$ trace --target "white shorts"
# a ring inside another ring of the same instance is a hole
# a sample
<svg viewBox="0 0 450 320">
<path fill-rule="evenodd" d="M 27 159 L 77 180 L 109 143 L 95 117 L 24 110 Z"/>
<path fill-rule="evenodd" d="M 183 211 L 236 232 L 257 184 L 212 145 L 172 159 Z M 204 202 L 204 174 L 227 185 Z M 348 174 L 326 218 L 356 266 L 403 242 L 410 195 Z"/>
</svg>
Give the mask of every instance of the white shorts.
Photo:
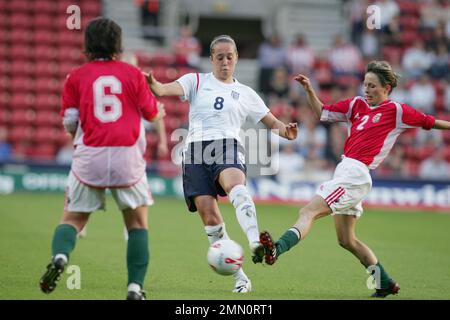
<svg viewBox="0 0 450 320">
<path fill-rule="evenodd" d="M 343 159 L 336 168 L 332 180 L 322 183 L 317 189 L 316 194 L 322 197 L 328 204 L 332 211 L 332 215 L 339 214 L 354 215 L 359 218 L 363 213 L 362 202 L 363 198 L 370 192 L 372 185 L 372 180 L 367 166 L 361 162 L 351 158 L 343 157 Z"/>
<path fill-rule="evenodd" d="M 106 189 L 103 189 L 90 187 L 80 182 L 71 171 L 69 174 L 66 189 L 66 196 L 64 210 L 70 212 L 92 212 L 98 210 L 105 210 L 105 193 Z M 148 184 L 146 175 L 144 174 L 142 178 L 132 187 L 124 188 L 111 188 L 110 190 L 115 201 L 121 211 L 129 208 L 134 210 L 138 207 L 146 205 L 151 205 L 154 203 Z"/>
</svg>

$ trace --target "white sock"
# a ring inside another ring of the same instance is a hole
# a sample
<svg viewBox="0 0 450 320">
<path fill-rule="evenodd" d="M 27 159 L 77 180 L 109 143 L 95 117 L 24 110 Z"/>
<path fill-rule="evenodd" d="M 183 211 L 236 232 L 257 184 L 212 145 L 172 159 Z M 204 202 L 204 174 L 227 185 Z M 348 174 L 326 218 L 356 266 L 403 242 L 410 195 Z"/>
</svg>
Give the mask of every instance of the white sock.
<svg viewBox="0 0 450 320">
<path fill-rule="evenodd" d="M 254 203 L 248 190 L 244 185 L 237 185 L 233 187 L 229 194 L 229 199 L 235 208 L 236 212 L 236 216 L 239 223 L 242 229 L 246 235 L 250 244 L 255 243 L 259 243 L 259 232 L 256 214 L 256 209 Z"/>
<path fill-rule="evenodd" d="M 225 224 L 226 223 L 223 223 L 218 225 L 212 226 L 205 226 L 204 228 L 206 233 L 208 237 L 209 243 L 211 244 L 219 240 L 225 240 L 230 239 L 226 231 Z M 248 279 L 242 268 L 237 272 L 233 275 L 233 276 L 235 280 L 242 279 Z"/>
<path fill-rule="evenodd" d="M 204 228 L 206 233 L 208 237 L 209 243 L 211 244 L 219 240 L 224 239 L 229 239 L 229 237 L 226 231 L 225 227 L 225 223 L 224 223 L 212 226 L 205 226 Z"/>
<path fill-rule="evenodd" d="M 128 286 L 128 292 L 132 291 L 138 293 L 140 293 L 141 288 L 139 284 L 134 283 L 130 283 Z"/>
<path fill-rule="evenodd" d="M 54 262 L 55 261 L 60 258 L 62 258 L 66 264 L 68 261 L 68 259 L 66 255 L 64 254 L 56 254 L 54 258 Z"/>
</svg>

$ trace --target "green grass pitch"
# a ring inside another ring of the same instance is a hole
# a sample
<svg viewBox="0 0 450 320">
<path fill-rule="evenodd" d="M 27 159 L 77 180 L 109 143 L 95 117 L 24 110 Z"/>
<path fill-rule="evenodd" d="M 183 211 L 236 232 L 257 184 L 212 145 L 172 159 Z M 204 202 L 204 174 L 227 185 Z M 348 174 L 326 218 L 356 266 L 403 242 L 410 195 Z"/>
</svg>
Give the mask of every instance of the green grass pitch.
<svg viewBox="0 0 450 320">
<path fill-rule="evenodd" d="M 291 299 L 366 299 L 372 291 L 366 288 L 367 273 L 354 257 L 337 244 L 332 218 L 328 217 L 316 222 L 308 238 L 290 252 L 282 256 L 275 266 L 255 265 L 251 262 L 249 249 L 244 235 L 236 221 L 233 208 L 228 203 L 220 205 L 231 238 L 242 244 L 246 255 L 244 269 L 253 282 L 253 292 L 244 296 L 231 293 L 234 283 L 233 278 L 216 275 L 207 265 L 206 258 L 208 243 L 200 219 L 193 214 L 188 213 L 182 200 L 159 198 L 149 211 L 149 222 L 151 258 L 145 286 L 149 299 L 197 299 L 201 300 L 230 299 L 282 300 Z M 40 292 L 38 282 L 50 258 L 50 249 L 53 232 L 60 218 L 63 204 L 63 194 L 32 194 L 25 193 L 0 196 L 0 299 L 124 299 L 126 294 L 126 272 L 125 257 L 126 243 L 123 237 L 123 227 L 120 213 L 110 197 L 107 203 L 107 212 L 94 212 L 88 226 L 88 236 L 77 241 L 76 250 L 71 254 L 70 264 L 79 265 L 81 272 L 81 289 L 68 289 L 66 285 L 68 274 L 64 274 L 55 291 L 48 296 Z M 389 273 L 400 283 L 402 288 L 399 295 L 387 299 L 450 299 L 450 214 L 377 210 L 366 210 L 357 227 L 357 236 L 373 249 Z M 277 238 L 296 220 L 298 207 L 283 205 L 257 205 L 257 209 L 260 229 L 268 229 Z"/>
</svg>

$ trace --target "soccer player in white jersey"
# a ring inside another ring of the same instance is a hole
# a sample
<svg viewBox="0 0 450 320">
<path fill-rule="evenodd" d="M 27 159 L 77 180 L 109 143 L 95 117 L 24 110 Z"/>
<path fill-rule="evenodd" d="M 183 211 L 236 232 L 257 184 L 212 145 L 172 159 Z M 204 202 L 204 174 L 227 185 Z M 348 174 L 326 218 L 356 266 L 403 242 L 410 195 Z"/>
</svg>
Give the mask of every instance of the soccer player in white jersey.
<svg viewBox="0 0 450 320">
<path fill-rule="evenodd" d="M 97 210 L 105 208 L 105 189 L 109 188 L 117 205 L 122 212 L 125 225 L 129 234 L 127 246 L 128 290 L 127 300 L 145 300 L 143 286 L 149 260 L 147 208 L 152 202 L 145 169 L 146 163 L 143 156 L 146 146 L 145 133 L 141 118 L 151 121 L 157 121 L 165 115 L 164 109 L 161 105 L 159 111 L 156 99 L 150 91 L 145 77 L 139 69 L 116 59 L 122 50 L 121 28 L 114 22 L 105 18 L 98 18 L 89 23 L 85 32 L 85 52 L 89 61 L 71 72 L 65 82 L 62 94 L 62 106 L 61 113 L 66 130 L 73 136 L 75 148 L 67 185 L 65 206 L 61 221 L 54 233 L 52 244 L 52 259 L 40 281 L 41 290 L 45 293 L 53 292 L 62 273 L 75 246 L 77 233 L 81 231 L 88 221 L 90 214 Z"/>
<path fill-rule="evenodd" d="M 300 74 L 295 78 L 305 89 L 308 101 L 316 115 L 323 121 L 332 122 L 348 122 L 349 128 L 342 160 L 337 166 L 332 180 L 323 183 L 319 186 L 313 199 L 304 207 L 300 209 L 299 217 L 294 226 L 285 232 L 278 241 L 274 242 L 267 230 L 260 233 L 260 239 L 265 248 L 265 262 L 271 266 L 280 256 L 306 237 L 315 220 L 324 216 L 333 215 L 338 241 L 341 246 L 352 253 L 370 271 L 380 275 L 376 290 L 372 297 L 384 297 L 390 294 L 397 294 L 400 287 L 387 273 L 371 249 L 355 236 L 355 225 L 363 210 L 361 202 L 371 189 L 372 181 L 369 170 L 374 169 L 385 159 L 400 134 L 405 130 L 411 128 L 435 129 L 450 130 L 450 122 L 436 119 L 432 116 L 424 114 L 407 105 L 389 100 L 388 96 L 397 85 L 398 77 L 386 61 L 371 61 L 367 67 L 364 80 L 364 97 L 359 96 L 344 100 L 331 105 L 324 105 L 318 98 L 308 78 Z"/>
<path fill-rule="evenodd" d="M 264 251 L 259 241 L 259 233 L 256 214 L 256 209 L 250 194 L 245 185 L 246 173 L 244 150 L 239 137 L 239 131 L 248 117 L 255 124 L 260 121 L 271 129 L 276 129 L 279 135 L 291 140 L 297 137 L 297 123 L 284 124 L 274 117 L 260 97 L 250 88 L 238 82 L 233 76 L 238 57 L 235 41 L 230 36 L 222 35 L 213 39 L 210 46 L 210 57 L 213 68 L 212 73 L 189 73 L 171 83 L 163 84 L 159 82 L 150 73 L 148 80 L 153 93 L 158 96 L 179 96 L 190 102 L 189 121 L 189 129 L 183 156 L 183 185 L 185 200 L 191 212 L 198 211 L 210 243 L 229 238 L 217 201 L 217 195 L 228 196 L 235 209 L 237 219 L 249 242 L 254 262 L 262 262 Z M 245 293 L 251 291 L 251 283 L 242 269 L 234 275 L 235 285 L 233 292 Z"/>
</svg>

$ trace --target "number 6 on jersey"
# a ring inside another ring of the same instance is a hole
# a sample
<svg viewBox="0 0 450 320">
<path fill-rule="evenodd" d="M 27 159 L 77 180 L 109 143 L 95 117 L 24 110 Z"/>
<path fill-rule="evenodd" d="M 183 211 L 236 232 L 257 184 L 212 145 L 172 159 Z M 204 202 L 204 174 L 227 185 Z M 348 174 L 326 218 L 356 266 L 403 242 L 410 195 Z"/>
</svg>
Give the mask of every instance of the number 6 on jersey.
<svg viewBox="0 0 450 320">
<path fill-rule="evenodd" d="M 101 76 L 93 83 L 94 103 L 94 116 L 98 119 L 103 123 L 113 122 L 117 120 L 121 117 L 122 113 L 122 104 L 118 97 L 113 94 L 122 94 L 122 85 L 120 81 L 114 76 Z M 105 94 L 105 87 L 110 87 L 111 94 Z"/>
</svg>

